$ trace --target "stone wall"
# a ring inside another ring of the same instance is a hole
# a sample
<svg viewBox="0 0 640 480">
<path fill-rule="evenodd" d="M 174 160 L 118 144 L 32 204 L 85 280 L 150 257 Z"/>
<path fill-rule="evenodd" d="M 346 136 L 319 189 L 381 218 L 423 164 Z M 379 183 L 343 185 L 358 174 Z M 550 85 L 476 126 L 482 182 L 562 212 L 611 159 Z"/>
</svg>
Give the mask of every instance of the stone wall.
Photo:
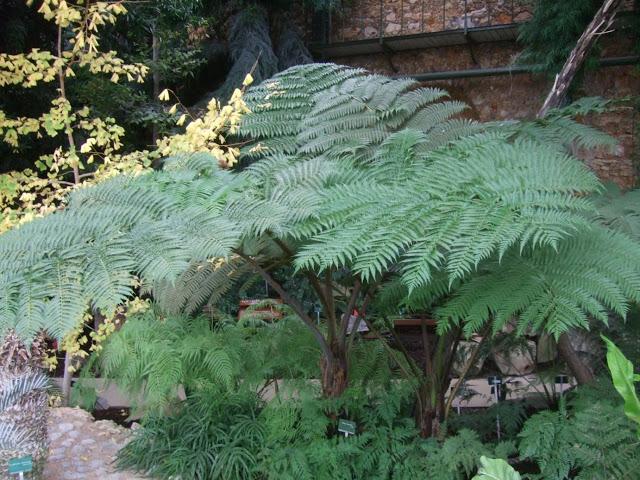
<svg viewBox="0 0 640 480">
<path fill-rule="evenodd" d="M 467 28 L 523 22 L 530 18 L 532 1 L 528 0 L 353 0 L 332 17 L 332 41 L 358 40 L 371 38 L 434 32 Z"/>
<path fill-rule="evenodd" d="M 531 18 L 535 0 L 343 0 L 343 6 L 331 17 L 331 41 L 336 42 L 358 40 L 374 38 L 444 31 L 524 22 Z M 632 10 L 634 0 L 625 0 L 622 10 Z"/>
<path fill-rule="evenodd" d="M 471 107 L 467 115 L 482 121 L 490 120 L 534 118 L 551 86 L 551 80 L 541 74 L 518 74 L 520 75 L 470 78 L 423 83 L 432 86 L 439 86 L 449 91 L 453 97 L 464 101 Z M 486 68 L 507 66 L 514 62 L 519 52 L 519 46 L 513 42 L 501 42 L 474 45 L 444 47 L 386 54 L 345 57 L 331 60 L 339 63 L 366 68 L 374 72 L 393 75 Z M 604 180 L 614 181 L 624 188 L 632 187 L 638 181 L 635 160 L 640 154 L 637 143 L 639 113 L 634 107 L 622 105 L 612 112 L 584 120 L 615 136 L 619 143 L 612 153 L 600 150 L 581 154 L 586 163 Z M 579 96 L 600 96 L 608 98 L 621 98 L 640 94 L 640 70 L 635 66 L 605 67 L 587 74 L 578 91 Z M 609 39 L 603 51 L 603 57 L 628 55 L 631 50 L 630 42 L 622 38 Z"/>
</svg>

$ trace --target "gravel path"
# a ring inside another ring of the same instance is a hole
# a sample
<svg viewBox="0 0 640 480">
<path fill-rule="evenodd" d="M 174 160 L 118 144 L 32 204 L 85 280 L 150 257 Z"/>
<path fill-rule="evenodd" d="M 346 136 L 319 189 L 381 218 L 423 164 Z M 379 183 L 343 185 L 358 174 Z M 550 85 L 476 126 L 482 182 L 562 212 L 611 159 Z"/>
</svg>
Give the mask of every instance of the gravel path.
<svg viewBox="0 0 640 480">
<path fill-rule="evenodd" d="M 76 408 L 53 408 L 50 413 L 48 429 L 50 442 L 49 455 L 44 472 L 44 480 L 141 480 L 145 477 L 129 472 L 116 472 L 113 466 L 113 461 L 118 450 L 127 443 L 131 435 L 131 431 L 107 420 L 94 421 L 93 417 L 86 411 Z"/>
</svg>

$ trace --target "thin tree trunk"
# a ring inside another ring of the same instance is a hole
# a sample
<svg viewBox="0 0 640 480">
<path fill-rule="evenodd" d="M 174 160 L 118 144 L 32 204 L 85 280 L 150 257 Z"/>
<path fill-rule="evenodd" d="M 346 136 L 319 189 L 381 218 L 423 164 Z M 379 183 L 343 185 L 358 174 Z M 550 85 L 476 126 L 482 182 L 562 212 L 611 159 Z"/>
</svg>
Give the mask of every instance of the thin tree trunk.
<svg viewBox="0 0 640 480">
<path fill-rule="evenodd" d="M 64 367 L 62 389 L 62 400 L 64 407 L 69 405 L 72 376 L 71 367 L 73 363 L 73 355 L 66 351 L 65 352 Z M 65 82 L 66 74 L 62 66 L 58 70 L 58 77 L 60 97 L 66 101 L 66 86 Z M 67 137 L 70 151 L 77 155 L 77 151 L 72 129 L 68 124 L 67 133 Z M 73 178 L 73 182 L 76 186 L 81 183 L 81 179 L 78 162 L 77 161 L 72 164 Z M 62 39 L 62 27 L 59 26 L 57 36 L 57 50 L 58 58 L 63 58 Z"/>
<path fill-rule="evenodd" d="M 62 390 L 62 400 L 64 406 L 68 406 L 70 399 L 70 394 L 72 379 L 73 375 L 70 370 L 73 362 L 72 356 L 69 352 L 65 352 L 64 365 L 64 371 L 61 392 Z"/>
<path fill-rule="evenodd" d="M 153 96 L 154 102 L 158 102 L 158 97 L 160 93 L 160 84 L 161 80 L 158 65 L 160 54 L 160 41 L 157 34 L 157 27 L 155 24 L 152 28 L 152 54 L 153 74 L 152 78 L 153 82 Z M 152 128 L 152 142 L 154 146 L 158 138 L 158 127 L 156 123 L 153 123 Z"/>
<path fill-rule="evenodd" d="M 540 118 L 544 117 L 550 109 L 561 106 L 574 79 L 599 36 L 607 32 L 611 26 L 617 12 L 623 3 L 623 0 L 605 0 L 603 4 L 596 14 L 579 39 L 560 72 L 556 76 L 554 84 L 537 116 Z"/>
<path fill-rule="evenodd" d="M 587 384 L 593 381 L 595 377 L 592 371 L 578 355 L 571 345 L 568 333 L 563 333 L 558 340 L 558 351 L 563 360 L 566 362 L 576 380 L 580 385 Z"/>
</svg>

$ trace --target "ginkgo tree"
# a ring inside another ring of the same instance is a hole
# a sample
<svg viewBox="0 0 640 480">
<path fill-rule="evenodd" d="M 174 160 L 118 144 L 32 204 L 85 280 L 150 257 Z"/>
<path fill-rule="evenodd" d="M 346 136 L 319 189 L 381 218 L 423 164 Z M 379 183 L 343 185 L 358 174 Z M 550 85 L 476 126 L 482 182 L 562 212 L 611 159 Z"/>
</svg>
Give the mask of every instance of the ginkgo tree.
<svg viewBox="0 0 640 480">
<path fill-rule="evenodd" d="M 80 69 L 98 75 L 107 75 L 114 84 L 122 80 L 142 83 L 149 68 L 142 64 L 128 64 L 113 51 L 100 51 L 99 29 L 105 25 L 114 24 L 119 16 L 127 13 L 123 2 L 72 2 L 44 0 L 38 10 L 46 20 L 52 22 L 56 29 L 56 41 L 53 51 L 35 49 L 23 54 L 0 54 L 0 87 L 11 85 L 32 88 L 44 83 L 55 83 L 56 91 L 49 110 L 34 118 L 10 118 L 0 110 L 0 137 L 15 149 L 19 147 L 21 137 L 28 135 L 53 137 L 62 139 L 54 151 L 41 157 L 33 169 L 5 174 L 0 178 L 0 207 L 2 214 L 0 229 L 4 230 L 55 210 L 64 200 L 69 191 L 84 180 L 109 176 L 121 172 L 142 171 L 150 165 L 143 155 L 124 158 L 117 154 L 122 145 L 121 140 L 125 132 L 112 118 L 96 118 L 87 105 L 72 105 L 67 95 L 68 83 Z"/>
<path fill-rule="evenodd" d="M 32 168 L 0 175 L 0 232 L 15 228 L 36 218 L 44 216 L 64 206 L 70 192 L 82 185 L 94 184 L 119 174 L 138 174 L 150 170 L 152 161 L 164 155 L 186 151 L 210 151 L 219 156 L 222 164 L 232 165 L 240 152 L 232 146 L 221 148 L 226 132 L 233 134 L 237 128 L 241 115 L 246 112 L 241 90 L 236 90 L 227 105 L 223 106 L 213 99 L 201 119 L 192 118 L 184 134 L 158 139 L 158 148 L 150 151 L 120 152 L 124 130 L 112 117 L 101 118 L 94 115 L 89 106 L 72 104 L 67 94 L 69 83 L 81 69 L 92 74 L 108 76 L 111 82 L 144 82 L 149 69 L 146 65 L 138 63 L 128 64 L 113 51 L 101 51 L 99 32 L 102 27 L 115 24 L 119 17 L 127 13 L 124 2 L 63 1 L 44 0 L 37 11 L 56 28 L 55 48 L 51 51 L 35 49 L 23 54 L 0 54 L 0 87 L 13 85 L 29 89 L 49 82 L 57 87 L 49 109 L 37 117 L 10 117 L 0 110 L 0 138 L 14 148 L 19 148 L 22 137 L 30 135 L 39 138 L 46 136 L 60 140 L 54 151 L 41 157 Z M 81 358 L 86 355 L 80 346 L 90 340 L 82 332 L 83 321 L 79 321 L 74 329 L 59 345 L 66 352 L 63 394 L 68 399 L 71 376 Z M 113 330 L 113 318 L 107 318 L 93 335 L 94 341 L 104 338 L 104 333 Z M 169 114 L 177 114 L 178 105 L 181 111 L 176 123 L 183 126 L 189 114 L 184 106 L 177 104 L 169 109 Z M 168 100 L 168 92 L 163 92 L 159 100 Z M 92 318 L 92 311 L 86 311 L 85 320 Z M 252 83 L 248 75 L 244 87 Z"/>
<path fill-rule="evenodd" d="M 126 156 L 118 155 L 124 131 L 112 118 L 96 118 L 87 105 L 72 105 L 67 95 L 68 83 L 81 69 L 97 75 L 106 75 L 115 83 L 124 80 L 142 83 L 149 68 L 142 64 L 127 64 L 113 51 L 100 51 L 99 29 L 105 25 L 114 24 L 119 16 L 127 13 L 123 2 L 72 2 L 44 0 L 37 11 L 56 27 L 56 43 L 53 51 L 34 49 L 24 54 L 0 54 L 0 87 L 11 85 L 32 88 L 44 83 L 55 83 L 57 88 L 49 110 L 34 118 L 10 118 L 0 111 L 0 137 L 15 149 L 19 147 L 21 137 L 26 135 L 45 136 L 62 139 L 54 151 L 41 157 L 36 163 L 35 168 L 7 173 L 0 178 L 0 206 L 1 214 L 0 231 L 9 229 L 55 210 L 63 204 L 69 192 L 86 180 L 97 181 L 122 172 L 140 172 L 150 167 L 150 160 L 146 155 Z M 65 359 L 65 376 L 63 384 L 63 395 L 68 398 L 74 354 L 67 353 Z M 69 352 L 80 352 L 77 342 L 68 338 L 62 345 Z"/>
</svg>

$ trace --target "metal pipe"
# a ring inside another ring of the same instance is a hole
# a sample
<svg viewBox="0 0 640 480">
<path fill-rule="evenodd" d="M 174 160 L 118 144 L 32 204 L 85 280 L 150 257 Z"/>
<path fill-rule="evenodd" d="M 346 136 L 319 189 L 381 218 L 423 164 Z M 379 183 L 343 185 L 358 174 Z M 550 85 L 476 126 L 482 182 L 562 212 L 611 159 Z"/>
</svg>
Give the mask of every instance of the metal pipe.
<svg viewBox="0 0 640 480">
<path fill-rule="evenodd" d="M 395 75 L 392 77 L 398 77 L 411 78 L 421 81 L 427 81 L 483 77 L 490 76 L 513 75 L 531 73 L 542 68 L 542 65 L 514 65 L 508 66 L 491 68 L 460 70 L 452 71 L 430 72 L 414 74 Z M 598 60 L 598 65 L 602 67 L 630 65 L 635 64 L 640 62 L 640 56 L 626 56 L 624 57 L 611 57 Z"/>
</svg>

